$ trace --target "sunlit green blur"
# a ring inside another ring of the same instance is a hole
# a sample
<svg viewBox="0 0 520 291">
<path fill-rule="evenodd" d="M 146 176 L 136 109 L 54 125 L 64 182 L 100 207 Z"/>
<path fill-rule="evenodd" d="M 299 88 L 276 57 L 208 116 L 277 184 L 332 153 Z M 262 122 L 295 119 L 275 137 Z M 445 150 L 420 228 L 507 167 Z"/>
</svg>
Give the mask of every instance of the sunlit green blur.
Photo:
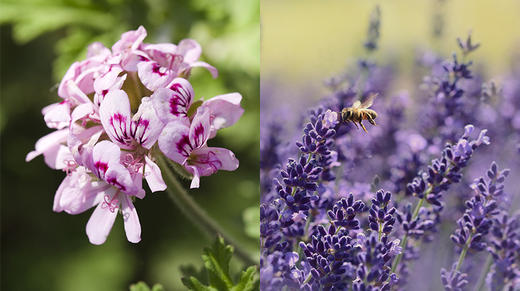
<svg viewBox="0 0 520 291">
<path fill-rule="evenodd" d="M 322 80 L 344 70 L 348 64 L 355 64 L 355 59 L 363 54 L 363 44 L 368 26 L 368 21 L 371 10 L 379 3 L 381 10 L 381 38 L 376 57 L 384 62 L 397 61 L 406 69 L 412 64 L 416 49 L 427 48 L 448 55 L 456 51 L 456 37 L 464 37 L 472 30 L 473 39 L 483 44 L 471 57 L 489 65 L 490 74 L 503 73 L 510 63 L 512 53 L 519 50 L 520 1 L 512 0 L 491 1 L 485 0 L 394 0 L 390 1 L 322 0 L 261 0 L 262 41 L 261 54 L 262 59 L 261 66 L 262 77 L 267 79 L 276 77 L 293 83 L 318 92 L 322 85 Z M 442 18 L 442 34 L 438 37 L 434 36 L 435 19 Z M 313 88 L 311 80 L 315 80 Z"/>
<path fill-rule="evenodd" d="M 258 225 L 259 183 L 258 179 L 259 159 L 259 7 L 258 1 L 226 1 L 196 0 L 192 1 L 140 0 L 127 1 L 119 0 L 2 0 L 0 4 L 1 60 L 1 96 L 0 119 L 1 141 L 1 268 L 0 290 L 128 290 L 129 284 L 142 280 L 150 284 L 161 283 L 168 290 L 182 290 L 179 266 L 193 264 L 200 268 L 202 248 L 211 243 L 186 219 L 164 193 L 147 194 L 146 198 L 135 203 L 142 226 L 142 241 L 135 245 L 126 241 L 121 216 L 118 217 L 106 243 L 101 246 L 94 246 L 89 243 L 84 229 L 92 210 L 76 216 L 52 212 L 53 196 L 65 173 L 48 168 L 41 157 L 29 163 L 24 162 L 26 153 L 32 150 L 36 141 L 51 130 L 46 127 L 40 111 L 46 105 L 59 101 L 55 86 L 71 63 L 84 57 L 88 43 L 101 40 L 109 48 L 124 31 L 136 29 L 141 24 L 149 31 L 145 43 L 170 42 L 176 43 L 183 38 L 195 38 L 203 47 L 203 59 L 219 69 L 220 77 L 214 81 L 204 69 L 194 69 L 191 80 L 197 97 L 209 98 L 215 95 L 236 91 L 242 94 L 245 114 L 235 126 L 222 130 L 210 145 L 223 146 L 232 150 L 240 161 L 239 170 L 232 172 L 220 172 L 216 175 L 202 178 L 200 189 L 188 192 L 226 229 L 248 247 L 253 256 L 258 257 Z M 242 269 L 240 261 L 234 257 L 235 269 Z"/>
</svg>

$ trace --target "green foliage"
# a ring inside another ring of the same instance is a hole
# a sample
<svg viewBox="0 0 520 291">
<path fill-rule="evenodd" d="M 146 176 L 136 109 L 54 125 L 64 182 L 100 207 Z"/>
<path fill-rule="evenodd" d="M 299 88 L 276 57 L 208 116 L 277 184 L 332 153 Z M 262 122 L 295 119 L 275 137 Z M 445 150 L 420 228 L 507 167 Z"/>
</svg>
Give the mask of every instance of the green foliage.
<svg viewBox="0 0 520 291">
<path fill-rule="evenodd" d="M 185 286 L 194 291 L 211 291 L 215 290 L 224 291 L 244 291 L 259 290 L 259 284 L 257 266 L 251 266 L 240 273 L 236 284 L 230 274 L 229 265 L 233 252 L 233 247 L 225 244 L 223 238 L 219 236 L 210 248 L 205 248 L 202 257 L 204 264 L 204 268 L 199 272 L 193 266 L 181 268 L 184 275 L 182 281 Z"/>
<path fill-rule="evenodd" d="M 151 289 L 144 281 L 143 283 L 142 281 L 135 284 L 132 284 L 130 287 L 130 291 L 164 291 L 164 289 L 162 285 L 158 284 L 155 284 Z"/>
<path fill-rule="evenodd" d="M 220 69 L 238 69 L 253 72 L 259 70 L 259 1 L 242 1 L 230 0 L 222 1 L 208 0 L 186 1 L 146 0 L 132 0 L 128 1 L 114 0 L 3 0 L 0 4 L 0 24 L 11 24 L 13 28 L 13 37 L 19 44 L 24 44 L 50 32 L 60 30 L 64 32 L 64 37 L 54 45 L 58 57 L 54 64 L 54 76 L 56 81 L 60 79 L 72 62 L 84 58 L 87 45 L 95 41 L 100 41 L 109 47 L 117 40 L 122 32 L 136 28 L 140 25 L 145 26 L 151 36 L 147 41 L 152 42 L 159 41 L 176 42 L 183 38 L 190 37 L 200 41 L 212 62 Z"/>
</svg>

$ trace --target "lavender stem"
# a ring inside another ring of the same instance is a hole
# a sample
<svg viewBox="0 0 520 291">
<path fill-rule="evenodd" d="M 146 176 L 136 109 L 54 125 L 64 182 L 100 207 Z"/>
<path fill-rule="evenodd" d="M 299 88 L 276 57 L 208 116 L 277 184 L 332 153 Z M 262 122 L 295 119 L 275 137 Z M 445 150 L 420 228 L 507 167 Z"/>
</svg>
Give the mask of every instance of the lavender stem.
<svg viewBox="0 0 520 291">
<path fill-rule="evenodd" d="M 395 273 L 397 267 L 400 262 L 405 251 L 408 238 L 408 234 L 405 234 L 401 242 L 402 253 L 398 254 L 392 266 L 392 271 L 390 272 Z M 426 192 L 424 196 L 415 207 L 412 217 L 412 221 L 416 219 L 419 213 L 419 211 L 423 204 L 425 200 L 427 195 L 430 191 L 431 192 L 432 187 L 426 191 Z"/>
<path fill-rule="evenodd" d="M 459 271 L 465 258 L 467 251 L 471 242 L 472 236 L 473 238 L 473 233 L 471 233 L 465 245 L 464 246 L 462 251 L 459 257 L 457 265 L 455 270 L 458 271 Z"/>
<path fill-rule="evenodd" d="M 487 258 L 486 259 L 485 265 L 481 273 L 474 290 L 476 291 L 480 291 L 484 285 L 485 284 L 485 280 L 490 269 L 493 259 L 491 254 L 488 254 Z"/>
</svg>

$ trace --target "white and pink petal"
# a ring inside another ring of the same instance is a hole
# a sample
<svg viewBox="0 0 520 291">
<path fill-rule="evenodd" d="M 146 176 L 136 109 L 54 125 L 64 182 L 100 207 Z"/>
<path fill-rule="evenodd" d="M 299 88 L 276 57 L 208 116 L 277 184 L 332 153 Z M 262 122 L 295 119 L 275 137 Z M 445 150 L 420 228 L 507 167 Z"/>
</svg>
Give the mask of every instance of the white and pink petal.
<svg viewBox="0 0 520 291">
<path fill-rule="evenodd" d="M 191 155 L 188 163 L 184 165 L 188 172 L 194 175 L 190 188 L 198 188 L 200 183 L 200 176 L 209 176 L 220 170 L 234 171 L 238 168 L 239 162 L 236 158 L 233 152 L 223 148 L 207 147 L 203 147 L 194 150 Z"/>
<path fill-rule="evenodd" d="M 62 102 L 51 104 L 47 106 L 42 109 L 42 114 L 44 115 L 44 119 L 48 127 L 51 128 L 62 129 L 68 126 L 71 120 L 70 111 L 71 110 L 69 102 L 63 100 Z"/>
<path fill-rule="evenodd" d="M 207 69 L 211 74 L 213 78 L 217 78 L 218 76 L 218 70 L 213 66 L 205 62 L 201 61 L 197 61 L 189 64 L 190 69 L 196 67 L 201 67 Z"/>
<path fill-rule="evenodd" d="M 193 151 L 189 164 L 197 166 L 198 169 L 201 176 L 208 176 L 213 174 L 219 170 L 233 171 L 237 169 L 239 165 L 239 162 L 236 158 L 233 152 L 229 150 L 224 148 L 212 147 L 204 147 Z"/>
<path fill-rule="evenodd" d="M 84 166 L 91 169 L 93 164 L 92 159 L 92 152 L 93 148 L 103 133 L 104 133 L 102 125 L 91 127 L 86 129 L 80 126 L 72 124 L 70 130 L 69 134 L 67 138 L 67 144 L 70 151 L 75 161 L 80 165 Z"/>
<path fill-rule="evenodd" d="M 129 177 L 130 176 L 127 169 L 120 165 L 120 158 L 121 152 L 119 147 L 115 144 L 109 141 L 104 140 L 96 144 L 93 149 L 92 153 L 92 157 L 93 163 L 89 169 L 98 177 L 105 180 L 110 184 L 115 185 L 107 180 L 115 175 L 108 177 L 109 169 L 114 168 L 110 173 L 114 173 L 114 171 L 119 171 L 121 166 L 125 170 Z"/>
<path fill-rule="evenodd" d="M 61 145 L 67 141 L 67 137 L 69 133 L 69 129 L 57 130 L 46 135 L 41 138 L 36 142 L 35 146 L 35 150 L 30 152 L 26 156 L 26 162 L 30 161 L 39 155 L 43 154 L 47 165 L 52 168 L 56 166 L 57 163 L 56 160 Z"/>
<path fill-rule="evenodd" d="M 100 75 L 94 82 L 94 88 L 96 93 L 99 94 L 106 95 L 107 91 L 112 88 L 117 87 L 121 88 L 123 82 L 126 78 L 126 74 L 121 77 L 118 76 L 124 70 L 118 65 L 110 65 L 107 67 L 107 71 Z"/>
<path fill-rule="evenodd" d="M 152 161 L 149 157 L 145 156 L 145 171 L 144 175 L 146 180 L 149 187 L 152 192 L 162 191 L 166 190 L 167 186 L 162 177 L 161 171 L 160 169 L 155 162 Z"/>
<path fill-rule="evenodd" d="M 175 122 L 171 122 L 166 125 L 161 134 L 158 140 L 158 144 L 160 149 L 167 157 L 176 162 L 180 164 L 183 164 L 189 156 L 193 148 L 190 143 L 189 134 L 189 127 L 182 123 Z"/>
<path fill-rule="evenodd" d="M 199 107 L 193 119 L 190 127 L 189 136 L 190 142 L 193 148 L 193 149 L 201 147 L 205 145 L 210 135 L 210 112 L 207 108 Z"/>
<path fill-rule="evenodd" d="M 142 42 L 147 35 L 146 29 L 142 26 L 139 26 L 137 30 L 131 31 L 126 32 L 121 35 L 121 39 L 115 43 L 112 47 L 113 53 L 120 53 L 124 52 L 128 50 L 136 50 L 142 43 Z"/>
<path fill-rule="evenodd" d="M 91 44 L 90 44 L 87 49 L 87 58 L 92 58 L 97 57 L 108 58 L 111 54 L 110 49 L 106 48 L 101 42 L 95 42 Z"/>
<path fill-rule="evenodd" d="M 84 103 L 75 107 L 71 115 L 71 123 L 75 123 L 80 120 L 84 120 L 90 117 L 95 114 L 95 111 L 92 103 Z"/>
<path fill-rule="evenodd" d="M 143 97 L 141 100 L 141 104 L 137 112 L 133 117 L 131 129 L 131 132 L 134 139 L 145 148 L 149 149 L 155 144 L 161 133 L 164 125 L 159 119 L 153 107 L 152 102 L 149 97 Z"/>
<path fill-rule="evenodd" d="M 53 211 L 58 212 L 64 211 L 67 213 L 72 215 L 81 213 L 89 209 L 102 202 L 105 192 L 111 186 L 103 182 L 93 182 L 90 175 L 82 167 L 68 175 L 67 175 L 60 185 L 56 193 L 53 207 Z"/>
<path fill-rule="evenodd" d="M 205 101 L 201 107 L 207 107 L 211 114 L 211 136 L 215 136 L 217 130 L 228 127 L 236 123 L 240 118 L 244 112 L 244 110 L 240 105 L 242 97 L 239 93 L 229 93 L 231 94 L 220 95 L 212 98 L 207 101 Z"/>
<path fill-rule="evenodd" d="M 184 58 L 184 62 L 188 63 L 192 63 L 196 61 L 200 58 L 201 52 L 201 48 L 200 44 L 196 41 L 192 39 L 185 39 L 180 41 L 179 45 L 177 47 L 177 51 L 176 53 L 183 56 Z"/>
<path fill-rule="evenodd" d="M 200 187 L 200 177 L 199 168 L 196 166 L 185 165 L 186 170 L 193 175 L 192 180 L 190 186 L 191 189 Z"/>
<path fill-rule="evenodd" d="M 175 78 L 168 86 L 168 88 L 159 88 L 151 97 L 153 104 L 159 118 L 165 123 L 182 118 L 187 118 L 188 111 L 194 97 L 194 92 L 192 86 L 187 80 L 180 78 Z"/>
<path fill-rule="evenodd" d="M 143 198 L 145 194 L 144 190 L 142 188 L 142 175 L 137 173 L 133 178 L 128 169 L 119 163 L 113 162 L 110 163 L 105 175 L 104 179 L 107 183 L 112 185 L 119 189 L 123 192 L 127 194 L 137 196 L 135 197 Z"/>
<path fill-rule="evenodd" d="M 152 91 L 155 91 L 160 88 L 164 88 L 177 76 L 177 72 L 166 67 L 162 66 L 157 62 L 153 61 L 146 62 L 140 62 L 137 66 L 138 75 L 141 81 L 146 88 Z"/>
<path fill-rule="evenodd" d="M 121 147 L 127 149 L 132 149 L 132 139 L 130 129 L 132 121 L 131 118 L 131 111 L 128 96 L 123 90 L 113 90 L 106 95 L 100 106 L 99 111 L 101 122 L 110 139 Z"/>
<path fill-rule="evenodd" d="M 141 227 L 138 215 L 136 210 L 129 196 L 124 194 L 120 194 L 121 201 L 122 213 L 124 221 L 124 226 L 126 234 L 128 241 L 134 243 L 138 243 L 141 239 Z"/>
<path fill-rule="evenodd" d="M 105 194 L 103 202 L 99 203 L 98 205 L 92 214 L 86 226 L 86 232 L 90 242 L 95 245 L 99 245 L 103 244 L 106 240 L 114 223 L 115 219 L 117 215 L 120 202 L 117 200 L 118 198 L 119 191 L 114 188 L 109 188 Z"/>
</svg>

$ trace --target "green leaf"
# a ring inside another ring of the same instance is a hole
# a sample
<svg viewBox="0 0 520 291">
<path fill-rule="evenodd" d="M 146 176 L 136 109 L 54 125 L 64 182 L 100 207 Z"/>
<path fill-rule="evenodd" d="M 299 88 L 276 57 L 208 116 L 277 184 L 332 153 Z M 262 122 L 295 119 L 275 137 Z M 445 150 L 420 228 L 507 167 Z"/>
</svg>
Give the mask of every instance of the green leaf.
<svg viewBox="0 0 520 291">
<path fill-rule="evenodd" d="M 145 282 L 141 281 L 140 282 L 133 284 L 130 287 L 130 291 L 164 291 L 164 287 L 160 284 L 155 284 L 150 290 L 150 288 Z"/>
<path fill-rule="evenodd" d="M 241 277 L 239 283 L 232 288 L 231 287 L 231 291 L 251 291 L 257 289 L 258 285 L 257 270 L 256 266 L 250 266 L 249 268 L 242 272 Z"/>
<path fill-rule="evenodd" d="M 251 266 L 240 274 L 239 282 L 236 284 L 233 282 L 232 277 L 229 273 L 229 265 L 233 252 L 233 247 L 225 244 L 224 239 L 219 236 L 210 248 L 205 248 L 202 257 L 204 263 L 204 267 L 207 272 L 209 280 L 209 285 L 204 284 L 202 278 L 202 272 L 198 272 L 195 267 L 191 266 L 180 269 L 184 276 L 182 279 L 183 284 L 191 290 L 198 291 L 211 291 L 215 290 L 222 291 L 246 291 L 259 290 L 259 283 L 257 266 Z M 197 275 L 200 279 L 196 278 Z M 194 274 L 194 276 L 188 274 Z"/>
<path fill-rule="evenodd" d="M 187 286 L 190 290 L 199 291 L 218 291 L 220 290 L 213 287 L 203 285 L 198 279 L 194 277 L 190 277 L 189 279 L 183 278 L 182 280 L 186 287 Z"/>
<path fill-rule="evenodd" d="M 212 286 L 216 286 L 220 290 L 228 290 L 234 285 L 229 275 L 229 263 L 231 259 L 233 252 L 233 247 L 229 245 L 225 245 L 224 239 L 219 236 L 214 243 L 211 248 L 205 248 L 202 257 L 204 264 L 206 268 L 209 272 L 209 282 Z"/>
<path fill-rule="evenodd" d="M 205 269 L 203 268 L 197 269 L 196 267 L 192 265 L 187 265 L 189 266 L 181 266 L 180 269 L 182 276 L 182 280 L 189 280 L 190 277 L 194 277 L 204 284 L 207 284 L 207 273 Z"/>
<path fill-rule="evenodd" d="M 62 5 L 57 3 L 26 3 L 29 1 L 20 1 L 11 3 L 2 3 L 0 17 L 0 23 L 5 23 L 10 22 L 14 23 L 14 28 L 13 32 L 15 40 L 22 44 L 26 43 L 43 34 L 64 27 L 72 25 L 80 25 L 100 30 L 108 30 L 116 24 L 112 14 L 105 11 L 98 11 L 87 8 Z"/>
<path fill-rule="evenodd" d="M 148 285 L 145 282 L 141 281 L 135 284 L 132 284 L 130 287 L 130 291 L 150 291 L 150 289 Z"/>
</svg>

